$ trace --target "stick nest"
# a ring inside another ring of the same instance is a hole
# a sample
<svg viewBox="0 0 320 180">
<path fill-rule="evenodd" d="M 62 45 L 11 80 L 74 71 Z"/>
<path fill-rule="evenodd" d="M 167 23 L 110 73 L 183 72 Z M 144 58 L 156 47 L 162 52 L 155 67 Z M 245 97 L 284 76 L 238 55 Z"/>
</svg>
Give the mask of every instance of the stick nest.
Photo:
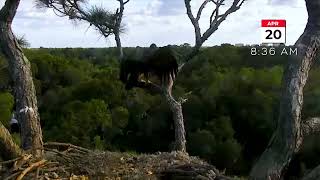
<svg viewBox="0 0 320 180">
<path fill-rule="evenodd" d="M 26 153 L 21 157 L 8 161 L 0 162 L 0 178 L 5 180 L 38 179 L 44 180 L 51 179 L 85 180 L 90 179 L 113 179 L 117 180 L 124 179 L 152 179 L 181 179 L 224 180 L 230 179 L 223 175 L 214 167 L 196 157 L 192 157 L 180 152 L 148 154 L 135 154 L 115 152 L 108 152 L 94 151 L 70 144 L 51 142 L 45 144 L 45 155 L 43 159 L 37 159 Z"/>
</svg>

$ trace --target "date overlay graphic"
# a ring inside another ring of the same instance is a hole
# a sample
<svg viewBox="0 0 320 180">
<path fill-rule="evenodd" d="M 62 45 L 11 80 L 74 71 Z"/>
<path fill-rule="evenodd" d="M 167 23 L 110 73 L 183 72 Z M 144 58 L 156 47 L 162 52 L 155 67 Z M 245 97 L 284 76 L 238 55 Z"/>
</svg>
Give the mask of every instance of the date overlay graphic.
<svg viewBox="0 0 320 180">
<path fill-rule="evenodd" d="M 265 19 L 261 20 L 261 44 L 281 43 L 285 44 L 286 42 L 286 20 L 280 19 Z"/>
</svg>

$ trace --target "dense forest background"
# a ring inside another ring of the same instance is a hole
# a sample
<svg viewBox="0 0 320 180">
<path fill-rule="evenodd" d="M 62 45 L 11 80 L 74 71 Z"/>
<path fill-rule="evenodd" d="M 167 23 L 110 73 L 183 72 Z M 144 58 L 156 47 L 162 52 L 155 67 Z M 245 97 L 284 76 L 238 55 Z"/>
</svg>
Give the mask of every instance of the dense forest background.
<svg viewBox="0 0 320 180">
<path fill-rule="evenodd" d="M 66 142 L 85 147 L 103 150 L 122 151 L 145 153 L 170 150 L 174 139 L 174 132 L 171 113 L 162 97 L 158 94 L 152 94 L 136 88 L 127 92 L 119 79 L 119 66 L 116 48 L 74 48 L 54 49 L 40 48 L 38 49 L 24 49 L 25 54 L 31 62 L 38 97 L 41 120 L 45 141 L 53 141 Z M 174 96 L 189 99 L 183 106 L 187 136 L 187 150 L 190 155 L 200 156 L 221 169 L 226 169 L 227 173 L 246 176 L 255 161 L 266 147 L 276 125 L 278 114 L 281 83 L 283 68 L 287 61 L 287 56 L 283 55 L 267 56 L 251 56 L 249 47 L 237 47 L 227 44 L 221 46 L 205 47 L 191 62 L 187 64 L 179 75 L 174 90 Z M 288 175 L 295 176 L 300 176 L 320 163 L 320 145 L 318 136 L 312 136 L 306 140 L 302 150 L 294 159 L 290 166 Z M 6 61 L 0 55 L 0 121 L 8 127 L 14 105 L 11 93 L 11 84 Z M 320 110 L 319 102 L 320 98 L 320 67 L 318 62 L 312 69 L 309 81 L 305 90 L 305 100 L 303 116 L 308 117 L 315 116 Z M 124 48 L 125 56 L 139 59 L 140 53 L 144 48 Z M 190 46 L 189 45 L 174 46 L 178 56 L 190 50 Z M 18 136 L 14 138 L 19 141 Z"/>
</svg>

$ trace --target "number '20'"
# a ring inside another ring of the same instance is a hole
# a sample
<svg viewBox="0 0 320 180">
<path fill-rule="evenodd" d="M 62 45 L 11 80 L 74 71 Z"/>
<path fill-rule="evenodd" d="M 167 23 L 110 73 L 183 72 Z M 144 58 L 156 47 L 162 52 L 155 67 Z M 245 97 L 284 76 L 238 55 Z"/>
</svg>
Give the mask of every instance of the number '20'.
<svg viewBox="0 0 320 180">
<path fill-rule="evenodd" d="M 269 33 L 266 38 L 267 39 L 274 39 L 272 38 L 276 39 L 280 39 L 282 35 L 282 34 L 280 30 L 271 31 L 273 30 L 266 30 L 265 32 Z"/>
</svg>

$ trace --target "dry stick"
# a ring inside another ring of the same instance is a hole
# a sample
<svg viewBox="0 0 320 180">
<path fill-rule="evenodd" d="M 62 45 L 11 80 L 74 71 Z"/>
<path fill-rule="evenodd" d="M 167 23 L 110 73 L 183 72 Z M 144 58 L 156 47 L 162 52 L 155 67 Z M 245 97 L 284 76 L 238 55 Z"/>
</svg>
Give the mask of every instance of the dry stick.
<svg viewBox="0 0 320 180">
<path fill-rule="evenodd" d="M 70 153 L 68 154 L 72 156 L 71 157 L 79 158 L 84 157 L 80 154 L 76 153 Z"/>
<path fill-rule="evenodd" d="M 15 179 L 13 178 L 19 174 L 21 173 L 19 172 L 18 172 L 11 174 L 11 175 L 4 179 L 5 180 Z"/>
<path fill-rule="evenodd" d="M 20 159 L 16 161 L 15 162 L 13 167 L 13 171 L 14 171 L 20 168 L 31 158 L 32 158 L 32 155 L 30 154 L 24 154 L 21 159 Z"/>
<path fill-rule="evenodd" d="M 52 165 L 59 165 L 61 163 L 57 162 L 47 162 L 45 166 L 48 167 Z"/>
<path fill-rule="evenodd" d="M 45 172 L 50 172 L 58 170 L 60 167 L 51 167 L 53 168 L 41 169 Z"/>
<path fill-rule="evenodd" d="M 48 162 L 45 164 L 45 168 L 40 169 L 45 172 L 49 172 L 58 170 L 59 169 L 63 169 L 63 164 L 61 164 L 57 162 Z"/>
<path fill-rule="evenodd" d="M 73 148 L 67 147 L 69 148 L 61 153 L 64 153 L 65 154 L 73 150 Z"/>
<path fill-rule="evenodd" d="M 35 178 L 36 179 L 40 178 L 39 177 L 40 168 L 38 167 L 37 166 Z"/>
<path fill-rule="evenodd" d="M 88 153 L 89 152 L 91 152 L 91 150 L 81 147 L 73 145 L 74 144 L 66 143 L 52 142 L 48 142 L 43 145 L 48 146 L 64 146 L 71 147 L 75 149 L 81 150 Z"/>
<path fill-rule="evenodd" d="M 23 157 L 20 157 L 6 161 L 4 161 L 0 162 L 1 165 L 13 163 L 14 162 L 21 159 Z"/>
<path fill-rule="evenodd" d="M 16 180 L 22 180 L 23 177 L 30 171 L 35 167 L 38 167 L 44 164 L 46 161 L 44 158 L 43 160 L 41 160 L 37 162 L 32 164 L 27 168 L 24 170 L 23 171 L 17 178 Z"/>
<path fill-rule="evenodd" d="M 47 151 L 54 152 L 55 153 L 66 159 L 67 158 L 72 158 L 66 154 L 63 153 L 58 151 L 58 150 L 53 149 L 43 148 Z"/>
<path fill-rule="evenodd" d="M 70 149 L 68 153 L 69 153 L 69 154 L 73 151 L 77 153 L 85 154 L 89 152 L 85 152 L 82 150 L 77 149 L 73 148 L 68 148 Z"/>
</svg>

